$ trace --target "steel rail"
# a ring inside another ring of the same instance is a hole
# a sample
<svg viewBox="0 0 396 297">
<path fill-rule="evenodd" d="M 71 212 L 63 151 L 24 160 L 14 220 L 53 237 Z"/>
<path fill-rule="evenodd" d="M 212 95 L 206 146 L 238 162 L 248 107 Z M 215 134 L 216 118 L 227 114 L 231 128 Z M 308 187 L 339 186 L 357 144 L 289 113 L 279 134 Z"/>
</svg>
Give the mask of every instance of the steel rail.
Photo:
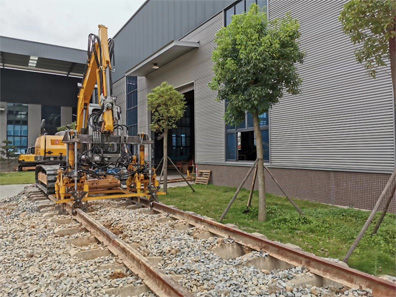
<svg viewBox="0 0 396 297">
<path fill-rule="evenodd" d="M 372 290 L 373 296 L 384 297 L 396 297 L 396 285 L 391 282 L 351 268 L 342 266 L 338 264 L 305 252 L 294 249 L 280 243 L 269 240 L 217 222 L 212 219 L 194 214 L 185 212 L 173 207 L 154 202 L 151 203 L 144 199 L 140 199 L 140 203 L 150 207 L 154 210 L 164 212 L 178 219 L 181 219 L 193 225 L 198 225 L 206 228 L 209 232 L 220 235 L 224 237 L 230 237 L 238 243 L 246 246 L 254 250 L 263 250 L 269 253 L 273 257 L 291 264 L 308 268 L 312 273 L 322 277 L 352 288 L 363 288 Z"/>
<path fill-rule="evenodd" d="M 159 296 L 193 296 L 192 294 L 176 282 L 171 279 L 154 267 L 138 252 L 127 244 L 106 228 L 86 213 L 80 209 L 73 209 L 71 205 L 65 203 L 64 207 L 71 215 L 74 210 L 74 218 L 83 225 L 86 229 L 109 249 L 113 254 L 118 256 L 123 262 L 133 273 L 137 274 L 152 291 Z"/>
</svg>

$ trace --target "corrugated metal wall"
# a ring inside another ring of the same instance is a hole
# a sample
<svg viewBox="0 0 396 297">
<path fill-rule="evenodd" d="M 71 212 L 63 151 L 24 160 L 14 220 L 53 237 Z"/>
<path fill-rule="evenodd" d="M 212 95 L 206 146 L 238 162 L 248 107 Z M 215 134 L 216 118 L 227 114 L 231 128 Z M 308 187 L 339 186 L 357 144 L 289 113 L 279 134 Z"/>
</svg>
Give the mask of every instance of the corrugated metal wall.
<svg viewBox="0 0 396 297">
<path fill-rule="evenodd" d="M 320 1 L 271 0 L 269 6 L 270 18 L 282 17 L 287 12 L 291 12 L 293 17 L 299 19 L 301 26 L 301 47 L 307 54 L 303 65 L 298 68 L 303 79 L 302 94 L 295 96 L 287 95 L 271 110 L 270 132 L 271 164 L 276 167 L 348 170 L 367 172 L 391 172 L 394 166 L 394 122 L 392 89 L 390 73 L 380 72 L 375 80 L 367 75 L 364 67 L 356 62 L 354 56 L 354 47 L 347 36 L 342 31 L 338 17 L 345 0 Z"/>
<path fill-rule="evenodd" d="M 185 35 L 233 2 L 233 0 L 218 0 L 214 1 L 200 0 L 185 0 L 181 1 L 167 0 L 158 1 L 153 0 L 147 2 L 115 36 L 115 44 L 116 70 L 114 76 L 114 82 L 124 76 L 125 72 L 149 56 L 168 43 L 173 40 L 178 40 Z"/>
<path fill-rule="evenodd" d="M 195 162 L 224 162 L 224 122 L 223 118 L 224 114 L 224 104 L 215 100 L 216 94 L 209 89 L 208 84 L 213 77 L 211 55 L 215 46 L 214 39 L 216 32 L 223 26 L 223 16 L 222 12 L 181 40 L 199 42 L 201 47 L 186 54 L 152 73 L 145 78 L 139 78 L 138 83 L 139 91 L 138 95 L 139 121 L 139 131 L 148 131 L 148 114 L 146 100 L 147 93 L 162 82 L 167 81 L 177 87 L 178 87 L 194 82 L 195 126 Z"/>
</svg>

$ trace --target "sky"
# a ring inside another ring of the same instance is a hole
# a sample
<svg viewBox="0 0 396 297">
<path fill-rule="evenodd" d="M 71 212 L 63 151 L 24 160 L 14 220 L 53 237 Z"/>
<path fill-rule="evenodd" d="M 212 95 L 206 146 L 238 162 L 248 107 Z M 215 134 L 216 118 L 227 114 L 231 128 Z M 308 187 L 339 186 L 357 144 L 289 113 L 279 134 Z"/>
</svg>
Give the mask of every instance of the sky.
<svg viewBox="0 0 396 297">
<path fill-rule="evenodd" d="M 63 46 L 86 50 L 89 33 L 98 33 L 98 25 L 102 24 L 108 27 L 108 33 L 109 37 L 113 37 L 146 0 L 46 0 L 0 0 L 0 35 L 10 37 Z"/>
</svg>

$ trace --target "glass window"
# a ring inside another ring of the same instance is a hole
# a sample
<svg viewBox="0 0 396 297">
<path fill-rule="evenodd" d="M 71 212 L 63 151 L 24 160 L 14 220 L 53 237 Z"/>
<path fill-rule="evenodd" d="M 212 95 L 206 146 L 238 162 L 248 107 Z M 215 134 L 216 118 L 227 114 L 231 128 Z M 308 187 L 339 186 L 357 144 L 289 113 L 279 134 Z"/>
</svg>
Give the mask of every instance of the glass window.
<svg viewBox="0 0 396 297">
<path fill-rule="evenodd" d="M 246 11 L 250 11 L 249 10 L 252 4 L 256 4 L 256 0 L 246 0 Z"/>
<path fill-rule="evenodd" d="M 27 147 L 28 123 L 28 106 L 25 104 L 17 104 L 11 103 L 7 105 L 7 140 L 11 141 L 11 145 L 16 146 L 16 153 L 19 153 L 25 151 Z"/>
<path fill-rule="evenodd" d="M 257 0 L 257 3 L 260 8 L 265 12 L 266 12 L 267 2 L 267 0 Z"/>
<path fill-rule="evenodd" d="M 227 160 L 236 160 L 236 133 L 227 133 L 226 141 L 227 145 L 227 150 L 226 148 L 227 154 Z"/>
<path fill-rule="evenodd" d="M 127 95 L 126 102 L 127 111 L 126 115 L 126 119 L 128 130 L 128 134 L 132 136 L 136 136 L 137 134 L 137 120 L 138 122 L 137 115 L 137 106 L 138 102 L 137 95 L 137 77 L 132 77 L 128 76 L 126 82 Z"/>
<path fill-rule="evenodd" d="M 225 26 L 229 25 L 230 24 L 232 20 L 232 16 L 234 15 L 234 6 L 232 6 L 232 7 L 225 11 Z"/>
<path fill-rule="evenodd" d="M 241 1 L 235 5 L 235 14 L 238 15 L 244 13 L 245 9 L 244 5 L 244 1 Z"/>
<path fill-rule="evenodd" d="M 263 147 L 264 159 L 265 162 L 269 162 L 269 131 L 267 130 L 263 130 L 261 131 L 262 137 L 262 143 Z"/>
<path fill-rule="evenodd" d="M 260 126 L 264 126 L 268 125 L 268 115 L 266 111 L 265 113 L 264 113 L 260 115 L 259 116 Z"/>
</svg>

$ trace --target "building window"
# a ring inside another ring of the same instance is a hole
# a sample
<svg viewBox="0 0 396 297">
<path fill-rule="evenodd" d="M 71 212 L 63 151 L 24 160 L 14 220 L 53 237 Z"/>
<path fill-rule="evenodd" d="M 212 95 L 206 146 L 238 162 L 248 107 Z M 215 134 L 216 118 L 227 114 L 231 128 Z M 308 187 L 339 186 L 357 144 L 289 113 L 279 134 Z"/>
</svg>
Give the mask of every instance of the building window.
<svg viewBox="0 0 396 297">
<path fill-rule="evenodd" d="M 235 15 L 241 14 L 249 10 L 252 4 L 256 4 L 264 11 L 266 11 L 267 4 L 267 0 L 243 0 L 235 3 L 231 6 L 226 9 L 224 14 L 224 18 L 225 26 L 226 26 L 230 24 L 232 19 L 232 16 Z"/>
<path fill-rule="evenodd" d="M 138 132 L 137 127 L 138 117 L 137 102 L 137 77 L 133 77 L 127 76 L 126 85 L 126 103 L 127 107 L 126 114 L 126 120 L 128 131 L 128 135 L 133 136 L 137 136 Z"/>
<path fill-rule="evenodd" d="M 237 127 L 226 125 L 226 161 L 255 161 L 257 157 L 256 154 L 256 147 L 257 145 L 254 133 L 253 118 L 250 113 L 246 113 L 245 120 Z M 262 134 L 262 144 L 264 152 L 264 161 L 269 163 L 269 136 L 268 129 L 269 125 L 268 118 L 268 114 L 267 112 L 260 115 L 259 117 L 261 134 Z"/>
<path fill-rule="evenodd" d="M 20 154 L 25 153 L 28 146 L 28 104 L 15 104 L 9 103 L 7 106 L 7 140 L 11 141 L 11 145 L 16 146 L 16 153 Z"/>
<path fill-rule="evenodd" d="M 60 106 L 46 106 L 42 105 L 41 115 L 42 119 L 45 119 L 45 129 L 47 134 L 50 135 L 54 135 L 58 132 L 56 128 L 60 127 L 61 121 L 61 110 Z"/>
</svg>

